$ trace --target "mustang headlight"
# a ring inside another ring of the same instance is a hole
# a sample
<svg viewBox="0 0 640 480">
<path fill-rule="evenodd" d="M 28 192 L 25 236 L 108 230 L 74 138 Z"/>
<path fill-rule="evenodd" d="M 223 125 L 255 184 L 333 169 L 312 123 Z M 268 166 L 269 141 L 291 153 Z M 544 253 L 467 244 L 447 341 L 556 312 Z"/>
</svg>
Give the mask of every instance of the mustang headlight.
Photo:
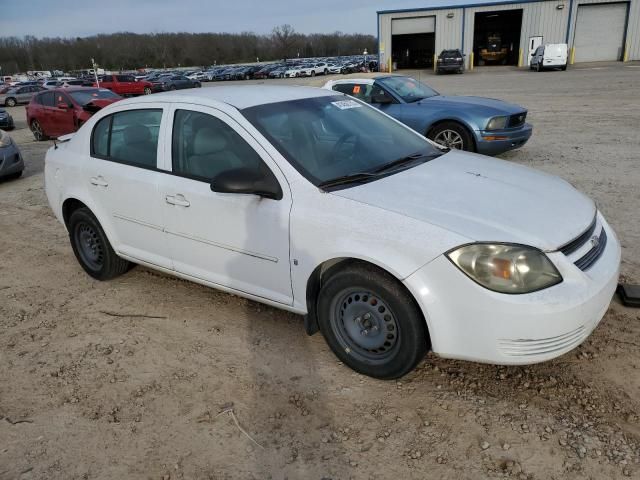
<svg viewBox="0 0 640 480">
<path fill-rule="evenodd" d="M 543 252 L 534 248 L 515 244 L 491 244 L 480 243 L 463 246 L 447 254 L 450 260 L 468 276 L 477 283 L 490 290 L 502 293 L 515 294 L 531 293 L 557 284 L 562 281 L 562 277 L 556 268 Z"/>
<path fill-rule="evenodd" d="M 486 130 L 498 130 L 506 128 L 508 117 L 506 116 L 498 116 L 490 119 L 488 123 L 487 122 Z"/>
<path fill-rule="evenodd" d="M 12 138 L 7 134 L 4 131 L 0 130 L 0 147 L 6 147 L 12 144 Z"/>
</svg>

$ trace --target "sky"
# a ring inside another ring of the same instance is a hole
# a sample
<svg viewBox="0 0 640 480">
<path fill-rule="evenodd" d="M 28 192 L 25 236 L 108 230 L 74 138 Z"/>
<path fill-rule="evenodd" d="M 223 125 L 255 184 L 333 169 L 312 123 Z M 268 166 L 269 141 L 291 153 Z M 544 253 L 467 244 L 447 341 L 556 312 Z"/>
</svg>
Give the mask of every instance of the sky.
<svg viewBox="0 0 640 480">
<path fill-rule="evenodd" d="M 0 0 L 0 36 L 73 37 L 126 31 L 138 33 L 185 32 L 242 32 L 269 33 L 273 27 L 287 23 L 300 33 L 328 33 L 335 32 L 376 34 L 376 10 L 426 7 L 470 3 L 483 3 L 478 0 L 265 0 L 103 0 Z"/>
</svg>

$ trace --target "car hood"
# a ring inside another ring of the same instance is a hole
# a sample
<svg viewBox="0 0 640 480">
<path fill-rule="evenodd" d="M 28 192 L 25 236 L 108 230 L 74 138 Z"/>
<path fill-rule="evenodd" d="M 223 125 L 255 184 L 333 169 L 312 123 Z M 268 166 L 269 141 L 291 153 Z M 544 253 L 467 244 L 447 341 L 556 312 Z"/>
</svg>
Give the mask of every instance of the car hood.
<svg viewBox="0 0 640 480">
<path fill-rule="evenodd" d="M 336 195 L 444 228 L 474 241 L 488 241 L 518 243 L 533 246 L 546 251 L 553 251 L 579 236 L 592 222 L 596 209 L 594 202 L 561 178 L 504 161 L 466 152 L 452 151 L 429 162 L 367 184 L 331 192 Z"/>
<path fill-rule="evenodd" d="M 472 96 L 451 96 L 437 95 L 423 100 L 417 103 L 428 108 L 436 105 L 451 108 L 451 107 L 468 109 L 470 107 L 474 109 L 481 109 L 483 113 L 487 113 L 491 109 L 494 115 L 503 114 L 509 115 L 519 113 L 526 110 L 524 107 L 496 99 Z"/>
</svg>

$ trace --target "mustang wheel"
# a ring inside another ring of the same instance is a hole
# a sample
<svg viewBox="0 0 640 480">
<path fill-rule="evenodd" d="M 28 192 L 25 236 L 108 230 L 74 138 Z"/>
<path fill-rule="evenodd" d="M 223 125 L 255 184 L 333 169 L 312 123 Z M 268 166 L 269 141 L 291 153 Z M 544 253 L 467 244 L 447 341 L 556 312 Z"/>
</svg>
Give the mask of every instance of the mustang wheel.
<svg viewBox="0 0 640 480">
<path fill-rule="evenodd" d="M 101 226 L 89 209 L 83 207 L 74 211 L 69 218 L 68 227 L 72 248 L 77 259 L 84 270 L 91 276 L 99 280 L 108 280 L 116 277 L 126 272 L 130 267 L 130 262 L 118 257 L 111 246 Z"/>
<path fill-rule="evenodd" d="M 48 138 L 44 133 L 41 126 L 37 120 L 33 120 L 31 123 L 30 128 L 33 134 L 36 141 L 42 141 L 47 139 Z"/>
<path fill-rule="evenodd" d="M 473 151 L 473 142 L 471 137 L 467 130 L 461 125 L 455 122 L 445 122 L 436 126 L 428 133 L 427 137 L 437 143 L 448 148 L 462 150 Z"/>
<path fill-rule="evenodd" d="M 330 276 L 323 286 L 318 299 L 319 326 L 328 344 L 338 358 L 353 369 L 363 374 L 382 379 L 398 378 L 411 371 L 428 350 L 425 321 L 414 300 L 397 280 L 373 266 L 354 264 Z"/>
</svg>

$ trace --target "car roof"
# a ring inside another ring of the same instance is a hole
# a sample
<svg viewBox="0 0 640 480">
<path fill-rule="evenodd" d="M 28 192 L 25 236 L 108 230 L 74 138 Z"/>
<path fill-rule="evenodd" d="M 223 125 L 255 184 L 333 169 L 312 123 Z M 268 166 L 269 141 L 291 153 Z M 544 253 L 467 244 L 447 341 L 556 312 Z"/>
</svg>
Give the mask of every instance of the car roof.
<svg viewBox="0 0 640 480">
<path fill-rule="evenodd" d="M 89 86 L 71 86 L 67 87 L 64 87 L 56 88 L 48 90 L 46 91 L 53 92 L 75 92 L 79 91 L 98 90 L 107 90 L 107 89 Z"/>
<path fill-rule="evenodd" d="M 218 102 L 230 105 L 238 109 L 242 109 L 260 105 L 301 99 L 337 95 L 334 92 L 319 88 L 297 86 L 243 85 L 241 86 L 221 86 L 192 89 L 185 91 L 177 91 L 160 93 L 121 101 L 117 105 L 136 104 L 157 101 L 166 101 L 190 103 L 215 106 Z"/>
</svg>

